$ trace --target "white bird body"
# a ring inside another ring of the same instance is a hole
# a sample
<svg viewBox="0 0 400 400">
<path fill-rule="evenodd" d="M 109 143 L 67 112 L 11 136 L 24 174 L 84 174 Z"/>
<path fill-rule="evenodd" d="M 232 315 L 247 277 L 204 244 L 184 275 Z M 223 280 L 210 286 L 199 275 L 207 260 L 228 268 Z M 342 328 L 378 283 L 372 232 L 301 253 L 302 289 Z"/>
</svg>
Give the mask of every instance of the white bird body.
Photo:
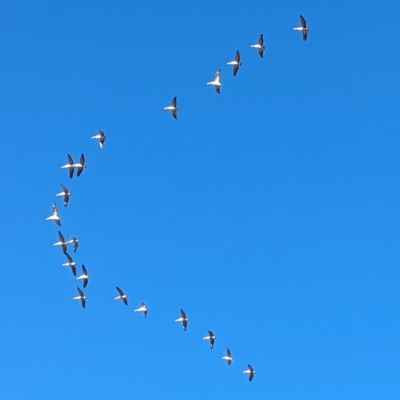
<svg viewBox="0 0 400 400">
<path fill-rule="evenodd" d="M 98 128 L 99 133 L 95 135 L 91 136 L 91 139 L 99 139 L 99 145 L 102 150 L 103 146 L 103 145 L 107 137 L 103 131 L 99 129 Z"/>
<path fill-rule="evenodd" d="M 248 374 L 249 376 L 249 381 L 251 382 L 253 378 L 256 373 L 256 372 L 253 367 L 249 364 L 248 365 L 248 369 L 244 370 L 243 373 L 244 374 Z"/>
<path fill-rule="evenodd" d="M 134 308 L 134 312 L 142 312 L 145 318 L 146 318 L 146 317 L 148 310 L 145 303 L 144 302 L 140 302 L 141 306 L 139 308 L 135 309 Z"/>
<path fill-rule="evenodd" d="M 61 226 L 61 222 L 60 218 L 58 214 L 58 210 L 56 205 L 57 204 L 53 203 L 52 208 L 52 215 L 46 218 L 45 220 L 51 220 L 55 221 L 58 226 Z"/>
</svg>

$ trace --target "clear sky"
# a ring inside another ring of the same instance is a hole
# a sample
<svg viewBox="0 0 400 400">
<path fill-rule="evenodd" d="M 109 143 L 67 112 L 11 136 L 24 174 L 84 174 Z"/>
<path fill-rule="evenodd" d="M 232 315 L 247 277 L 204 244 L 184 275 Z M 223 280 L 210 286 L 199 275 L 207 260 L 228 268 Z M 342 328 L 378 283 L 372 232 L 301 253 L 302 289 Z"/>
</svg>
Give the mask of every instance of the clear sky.
<svg viewBox="0 0 400 400">
<path fill-rule="evenodd" d="M 0 5 L 0 122 L 2 174 L 0 205 L 1 278 L 0 283 L 0 398 L 6 400 L 135 399 L 340 399 L 387 400 L 400 398 L 400 298 L 399 81 L 398 1 L 217 1 L 1 1 Z M 92 278 L 85 290 L 87 309 L 72 299 L 80 285 L 67 268 L 60 267 L 65 258 L 56 246 L 58 226 L 46 219 L 55 200 L 58 204 L 64 237 L 76 236 L 81 240 L 77 254 L 69 251 L 79 265 L 85 264 Z M 69 153 L 76 159 L 84 152 L 88 167 L 77 180 L 60 168 Z M 293 29 L 302 13 L 311 27 L 307 42 Z M 73 192 L 67 209 L 55 195 L 63 182 Z M 233 58 L 236 50 L 240 50 L 243 64 L 235 78 L 226 63 Z M 223 86 L 220 95 L 206 84 L 220 67 Z M 129 295 L 129 307 L 113 300 L 116 284 Z M 251 47 L 263 32 L 266 46 L 263 60 Z M 90 136 L 103 128 L 108 138 L 102 151 Z M 178 96 L 178 121 L 162 109 Z M 187 332 L 175 321 L 182 307 L 190 319 Z M 218 336 L 213 351 L 201 338 L 211 329 Z M 242 372 L 250 362 L 258 372 L 251 384 Z M 143 299 L 149 307 L 147 319 L 133 311 Z M 221 358 L 229 345 L 235 360 L 229 368 Z"/>
</svg>

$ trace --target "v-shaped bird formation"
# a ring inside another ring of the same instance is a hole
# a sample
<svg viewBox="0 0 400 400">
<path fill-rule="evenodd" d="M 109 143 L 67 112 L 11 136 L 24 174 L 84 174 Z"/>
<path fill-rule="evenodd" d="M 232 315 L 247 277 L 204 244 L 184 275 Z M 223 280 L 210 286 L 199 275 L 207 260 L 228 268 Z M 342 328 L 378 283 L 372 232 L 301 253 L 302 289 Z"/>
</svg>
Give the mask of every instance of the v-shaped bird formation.
<svg viewBox="0 0 400 400">
<path fill-rule="evenodd" d="M 61 266 L 70 268 L 73 275 L 76 279 L 82 282 L 83 290 L 87 287 L 90 277 L 84 264 L 81 267 L 81 274 L 76 276 L 77 263 L 72 258 L 67 251 L 69 245 L 73 245 L 73 253 L 77 252 L 79 241 L 75 236 L 71 236 L 67 241 L 59 229 L 58 234 L 58 241 L 52 245 L 60 247 L 67 260 Z M 83 152 L 79 158 L 79 162 L 75 162 L 70 154 L 67 154 L 67 163 L 61 166 L 61 169 L 68 169 L 68 176 L 72 180 L 76 168 L 76 177 L 79 177 L 86 168 L 85 157 Z M 216 93 L 220 94 L 222 85 L 221 78 L 221 71 L 219 68 L 215 73 L 213 80 L 206 82 L 206 85 L 213 86 Z M 227 65 L 233 66 L 233 75 L 236 76 L 239 70 L 242 65 L 240 52 L 237 50 L 232 61 L 227 62 Z M 309 29 L 304 17 L 300 14 L 300 26 L 294 27 L 293 30 L 302 32 L 303 41 L 307 40 Z M 266 47 L 264 44 L 264 35 L 260 34 L 257 43 L 250 45 L 250 48 L 254 48 L 258 50 L 259 57 L 263 58 Z M 71 194 L 67 187 L 61 184 L 61 190 L 55 197 L 62 197 L 64 207 L 68 206 Z M 45 219 L 56 223 L 58 227 L 61 227 L 61 220 L 57 206 L 54 202 L 52 208 L 52 214 Z M 178 113 L 177 96 L 171 99 L 171 105 L 165 106 L 163 109 L 171 112 L 172 117 L 177 120 Z M 187 331 L 189 319 L 185 311 L 180 308 L 180 316 L 174 321 L 182 324 L 183 331 Z M 101 150 L 107 138 L 104 131 L 98 128 L 98 133 L 91 136 L 91 139 L 97 139 Z M 116 286 L 117 295 L 114 300 L 122 300 L 123 305 L 128 306 L 128 296 L 120 287 Z M 207 335 L 201 338 L 209 342 L 210 349 L 213 349 L 217 338 L 213 331 L 207 329 Z M 85 308 L 87 298 L 82 289 L 77 287 L 78 295 L 71 298 L 74 300 L 79 300 L 83 308 Z M 252 381 L 257 371 L 251 365 L 247 363 L 247 369 L 243 370 L 243 374 L 247 374 L 249 381 Z M 228 347 L 225 354 L 221 357 L 229 367 L 234 360 L 231 351 Z M 145 302 L 140 301 L 140 306 L 132 311 L 139 312 L 146 318 L 148 313 L 148 309 Z"/>
</svg>

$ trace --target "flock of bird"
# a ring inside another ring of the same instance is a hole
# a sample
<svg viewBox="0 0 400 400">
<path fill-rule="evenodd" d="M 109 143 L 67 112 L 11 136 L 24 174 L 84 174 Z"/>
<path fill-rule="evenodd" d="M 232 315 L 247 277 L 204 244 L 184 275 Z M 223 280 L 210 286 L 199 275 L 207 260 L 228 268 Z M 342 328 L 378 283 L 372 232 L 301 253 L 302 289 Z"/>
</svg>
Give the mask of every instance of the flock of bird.
<svg viewBox="0 0 400 400">
<path fill-rule="evenodd" d="M 75 237 L 70 237 L 67 241 L 62 233 L 58 231 L 59 240 L 52 245 L 56 246 L 60 246 L 68 261 L 61 266 L 70 267 L 73 275 L 82 282 L 83 289 L 85 289 L 90 278 L 86 267 L 82 263 L 82 273 L 76 277 L 76 264 L 73 259 L 67 252 L 67 245 L 73 245 L 73 252 L 76 253 L 79 245 L 79 240 Z M 86 167 L 84 154 L 81 154 L 79 162 L 74 162 L 70 154 L 67 154 L 68 163 L 61 166 L 61 169 L 68 169 L 69 179 L 73 177 L 76 168 L 77 170 L 76 175 L 78 178 Z M 300 21 L 301 25 L 292 29 L 302 32 L 303 40 L 307 39 L 309 29 L 303 16 L 300 14 Z M 221 72 L 219 69 L 215 75 L 214 80 L 205 84 L 213 86 L 219 95 L 222 84 L 221 81 Z M 61 219 L 59 215 L 57 205 L 53 202 L 52 209 L 52 213 L 46 220 L 54 221 L 61 228 Z M 56 194 L 56 197 L 63 197 L 63 205 L 67 207 L 71 194 L 65 185 L 61 184 L 62 191 Z M 226 64 L 233 66 L 233 74 L 235 77 L 241 65 L 239 51 L 236 50 L 235 59 Z M 258 49 L 258 54 L 262 58 L 265 49 L 263 35 L 261 33 L 257 44 L 250 45 L 250 47 Z M 177 106 L 177 97 L 173 97 L 171 105 L 164 107 L 164 109 L 172 112 L 173 118 L 177 119 L 177 114 L 179 110 Z M 181 322 L 183 330 L 186 331 L 189 319 L 183 309 L 180 309 L 180 316 L 174 322 Z M 77 286 L 78 295 L 71 298 L 74 300 L 79 300 L 84 309 L 86 305 L 86 296 L 81 288 Z M 128 295 L 116 285 L 118 294 L 113 300 L 121 300 L 128 307 Z M 98 139 L 101 150 L 107 137 L 104 132 L 99 129 L 98 134 L 91 136 L 91 139 Z M 211 350 L 214 347 L 216 336 L 211 330 L 207 330 L 208 334 L 201 339 L 208 340 Z M 146 319 L 148 311 L 145 303 L 142 300 L 139 307 L 133 310 L 135 312 L 141 312 Z M 256 372 L 252 365 L 248 364 L 248 368 L 242 372 L 248 376 L 251 382 Z M 227 347 L 226 354 L 221 359 L 225 360 L 229 366 L 233 360 L 231 351 Z"/>
</svg>

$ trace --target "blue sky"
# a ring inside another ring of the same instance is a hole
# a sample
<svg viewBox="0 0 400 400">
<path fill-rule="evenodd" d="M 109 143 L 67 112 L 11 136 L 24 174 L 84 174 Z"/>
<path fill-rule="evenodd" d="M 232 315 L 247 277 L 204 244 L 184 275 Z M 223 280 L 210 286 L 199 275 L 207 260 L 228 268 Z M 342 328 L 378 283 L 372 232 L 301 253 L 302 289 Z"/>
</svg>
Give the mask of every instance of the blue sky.
<svg viewBox="0 0 400 400">
<path fill-rule="evenodd" d="M 324 399 L 398 399 L 400 395 L 399 249 L 400 196 L 398 39 L 396 33 L 399 2 L 317 1 L 244 2 L 124 1 L 73 1 L 1 2 L 0 7 L 0 121 L 3 194 L 0 198 L 0 240 L 2 245 L 0 397 L 8 400 L 135 397 L 142 399 Z M 90 271 L 86 310 L 73 300 L 77 284 L 69 270 L 61 267 L 65 256 L 51 244 L 57 241 L 57 225 L 45 220 L 57 199 L 64 236 L 76 235 L 81 241 L 75 260 Z M 76 159 L 83 151 L 88 167 L 79 178 L 70 180 L 61 168 L 68 152 Z M 306 16 L 310 31 L 307 43 L 291 28 L 299 24 L 299 14 Z M 55 197 L 61 182 L 73 193 L 67 208 Z M 205 84 L 220 67 L 222 71 L 221 95 Z M 163 109 L 175 95 L 181 108 L 177 122 Z M 267 46 L 262 60 L 250 46 L 262 32 Z M 226 63 L 231 60 L 240 49 L 243 65 L 235 78 Z M 113 300 L 116 284 L 129 295 L 129 308 Z M 183 307 L 190 318 L 187 333 L 174 321 Z M 108 138 L 102 151 L 90 136 L 103 128 Z M 213 351 L 201 339 L 209 328 L 218 336 Z M 250 362 L 258 372 L 251 384 L 241 372 Z M 150 310 L 147 319 L 132 312 L 143 299 Z M 235 359 L 230 368 L 220 359 L 229 345 Z"/>
</svg>

